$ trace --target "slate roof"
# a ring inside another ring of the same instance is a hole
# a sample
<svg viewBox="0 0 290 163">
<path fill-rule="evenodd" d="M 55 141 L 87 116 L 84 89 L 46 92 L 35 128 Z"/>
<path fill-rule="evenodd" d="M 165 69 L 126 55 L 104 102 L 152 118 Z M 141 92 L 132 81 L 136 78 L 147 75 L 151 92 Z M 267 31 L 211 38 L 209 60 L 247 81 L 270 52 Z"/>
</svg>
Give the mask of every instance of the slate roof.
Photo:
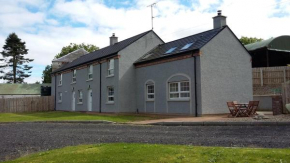
<svg viewBox="0 0 290 163">
<path fill-rule="evenodd" d="M 51 86 L 51 84 L 0 84 L 0 95 L 40 95 L 41 93 L 41 86 Z"/>
<path fill-rule="evenodd" d="M 204 46 L 206 44 L 221 31 L 228 26 L 223 26 L 225 27 L 210 30 L 200 33 L 183 38 L 159 45 L 147 53 L 135 62 L 135 64 L 136 64 L 153 60 L 161 58 L 175 55 L 191 51 L 198 50 Z M 181 50 L 187 43 L 194 43 L 186 49 L 182 50 Z M 165 54 L 169 49 L 175 47 L 177 48 L 170 53 L 169 54 Z"/>
<path fill-rule="evenodd" d="M 125 48 L 131 44 L 147 34 L 153 30 L 150 30 L 132 37 L 119 42 L 113 45 L 109 46 L 103 48 L 90 53 L 82 56 L 58 69 L 51 73 L 53 73 L 61 71 L 68 69 L 70 69 L 79 65 L 83 64 L 96 60 L 106 57 L 110 56 L 115 55 L 121 50 Z"/>
<path fill-rule="evenodd" d="M 79 49 L 78 49 L 74 51 L 63 56 L 62 57 L 53 59 L 52 63 L 53 62 L 70 62 L 75 59 L 83 55 L 88 54 L 88 53 L 85 49 L 81 48 Z"/>
</svg>

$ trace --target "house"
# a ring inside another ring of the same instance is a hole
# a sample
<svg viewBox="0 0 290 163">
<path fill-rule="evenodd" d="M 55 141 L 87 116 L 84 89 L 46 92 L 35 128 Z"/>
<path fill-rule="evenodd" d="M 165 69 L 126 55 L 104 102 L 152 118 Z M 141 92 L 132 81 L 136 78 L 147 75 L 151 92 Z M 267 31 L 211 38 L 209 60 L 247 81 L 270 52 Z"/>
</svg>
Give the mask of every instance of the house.
<svg viewBox="0 0 290 163">
<path fill-rule="evenodd" d="M 28 97 L 41 96 L 41 88 L 44 87 L 49 87 L 52 85 L 50 84 L 0 84 L 0 97 L 3 98 L 11 98 L 24 97 Z"/>
<path fill-rule="evenodd" d="M 117 38 L 114 34 L 110 39 L 111 45 L 107 47 L 85 55 L 65 65 L 52 73 L 52 92 L 56 97 L 56 110 L 81 111 L 110 112 L 116 113 L 123 112 L 157 113 L 162 114 L 183 114 L 197 116 L 208 114 L 212 114 L 229 113 L 225 102 L 234 100 L 245 102 L 252 100 L 253 93 L 252 88 L 251 56 L 232 31 L 226 24 L 226 17 L 219 12 L 214 18 L 214 29 L 166 43 L 152 30 L 145 32 L 122 41 L 118 42 Z"/>
<path fill-rule="evenodd" d="M 290 64 L 290 36 L 284 36 L 274 37 L 269 39 L 247 45 L 245 46 L 251 55 L 252 57 L 252 66 L 253 68 L 262 67 L 269 67 L 286 66 Z"/>
<path fill-rule="evenodd" d="M 88 53 L 85 49 L 81 48 L 79 49 L 78 49 L 70 53 L 65 55 L 66 56 L 61 56 L 63 57 L 53 59 L 52 64 L 52 71 L 54 71 L 59 68 L 63 66 L 63 65 L 73 61 L 74 60 L 86 54 L 88 54 Z"/>
</svg>

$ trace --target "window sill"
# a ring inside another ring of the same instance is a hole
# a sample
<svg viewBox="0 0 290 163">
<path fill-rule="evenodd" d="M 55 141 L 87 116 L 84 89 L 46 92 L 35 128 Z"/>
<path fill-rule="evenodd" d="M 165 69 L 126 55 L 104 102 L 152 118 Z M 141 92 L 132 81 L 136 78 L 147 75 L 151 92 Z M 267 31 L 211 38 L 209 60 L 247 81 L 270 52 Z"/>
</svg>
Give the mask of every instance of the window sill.
<svg viewBox="0 0 290 163">
<path fill-rule="evenodd" d="M 93 81 L 93 79 L 89 79 L 85 81 L 88 81 L 86 82 Z"/>
<path fill-rule="evenodd" d="M 114 105 L 114 102 L 108 102 L 105 104 L 110 105 Z"/>
<path fill-rule="evenodd" d="M 63 102 L 62 101 L 58 101 L 59 104 Z"/>
<path fill-rule="evenodd" d="M 78 105 L 82 105 L 84 103 L 80 102 L 78 103 L 76 104 Z"/>
<path fill-rule="evenodd" d="M 166 101 L 173 102 L 189 102 L 191 100 L 189 99 L 169 99 Z"/>
<path fill-rule="evenodd" d="M 107 78 L 115 77 L 114 76 L 114 75 L 108 75 Z"/>
<path fill-rule="evenodd" d="M 156 100 L 146 100 L 146 102 L 154 102 Z"/>
<path fill-rule="evenodd" d="M 58 85 L 58 87 L 62 86 L 62 84 L 60 85 Z"/>
<path fill-rule="evenodd" d="M 72 82 L 71 85 L 76 84 L 76 82 Z"/>
</svg>

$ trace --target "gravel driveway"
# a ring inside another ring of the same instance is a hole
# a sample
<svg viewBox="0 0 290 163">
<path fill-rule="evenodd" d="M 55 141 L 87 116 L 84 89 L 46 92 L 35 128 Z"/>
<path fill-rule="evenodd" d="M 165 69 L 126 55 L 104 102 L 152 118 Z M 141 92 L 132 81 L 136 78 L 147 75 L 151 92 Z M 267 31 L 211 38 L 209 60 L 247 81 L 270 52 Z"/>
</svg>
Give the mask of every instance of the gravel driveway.
<svg viewBox="0 0 290 163">
<path fill-rule="evenodd" d="M 256 147 L 279 148 L 290 148 L 290 127 L 284 126 L 192 126 L 188 127 L 148 126 L 118 125 L 77 124 L 30 123 L 16 123 L 14 124 L 0 124 L 0 161 L 11 159 L 38 151 L 42 151 L 50 149 L 59 148 L 72 145 L 98 143 L 126 142 L 145 143 L 178 144 L 189 144 L 203 146 L 223 146 Z"/>
</svg>

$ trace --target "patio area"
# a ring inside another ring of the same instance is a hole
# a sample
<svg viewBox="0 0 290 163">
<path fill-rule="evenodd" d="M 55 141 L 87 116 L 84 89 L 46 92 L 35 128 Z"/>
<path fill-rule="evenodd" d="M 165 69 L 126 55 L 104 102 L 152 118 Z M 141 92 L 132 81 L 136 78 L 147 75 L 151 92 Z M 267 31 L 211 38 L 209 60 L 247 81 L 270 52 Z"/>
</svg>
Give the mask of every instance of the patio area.
<svg viewBox="0 0 290 163">
<path fill-rule="evenodd" d="M 144 124 L 145 125 L 152 124 L 160 122 L 290 122 L 290 114 L 286 114 L 276 115 L 274 116 L 272 112 L 268 111 L 267 112 L 263 111 L 257 111 L 258 116 L 259 115 L 263 115 L 263 119 L 257 119 L 257 117 L 256 116 L 248 117 L 229 117 L 229 114 L 213 115 L 208 115 L 200 117 L 185 117 L 167 118 L 163 119 L 149 120 L 134 122 L 130 122 L 130 124 L 136 124 L 140 125 Z"/>
</svg>

